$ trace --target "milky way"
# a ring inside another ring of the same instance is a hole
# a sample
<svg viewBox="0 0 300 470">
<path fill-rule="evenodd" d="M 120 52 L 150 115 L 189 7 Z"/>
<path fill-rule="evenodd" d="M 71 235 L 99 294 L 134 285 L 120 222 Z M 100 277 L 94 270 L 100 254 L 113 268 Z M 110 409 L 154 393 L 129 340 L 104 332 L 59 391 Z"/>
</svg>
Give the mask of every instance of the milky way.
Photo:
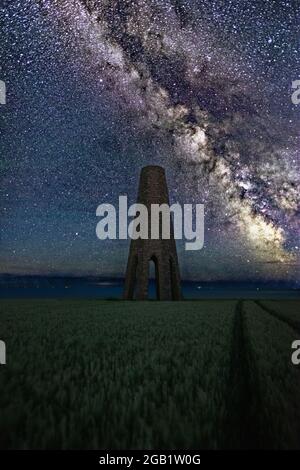
<svg viewBox="0 0 300 470">
<path fill-rule="evenodd" d="M 114 202 L 119 194 L 127 194 L 134 200 L 139 170 L 145 163 L 158 163 L 166 166 L 172 201 L 204 203 L 206 208 L 206 244 L 202 251 L 191 257 L 179 246 L 183 277 L 198 279 L 279 279 L 297 281 L 299 274 L 299 165 L 299 110 L 291 101 L 291 82 L 299 77 L 299 6 L 293 1 L 264 2 L 226 1 L 88 1 L 25 1 L 3 8 L 4 38 L 2 75 L 10 87 L 12 98 L 3 112 L 2 198 L 1 256 L 5 271 L 122 274 L 128 246 L 120 242 L 99 244 L 94 238 L 95 208 L 100 202 Z M 24 220 L 23 227 L 15 227 L 19 216 Z"/>
</svg>

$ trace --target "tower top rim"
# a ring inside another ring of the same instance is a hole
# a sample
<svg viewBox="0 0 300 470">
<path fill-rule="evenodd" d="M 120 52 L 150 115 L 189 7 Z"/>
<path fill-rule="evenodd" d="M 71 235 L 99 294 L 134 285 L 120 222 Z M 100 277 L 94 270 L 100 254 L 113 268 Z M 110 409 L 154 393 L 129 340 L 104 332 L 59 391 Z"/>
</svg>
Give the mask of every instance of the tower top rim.
<svg viewBox="0 0 300 470">
<path fill-rule="evenodd" d="M 144 166 L 141 170 L 141 172 L 159 172 L 163 174 L 165 174 L 165 170 L 162 166 L 156 165 L 146 165 L 148 166 Z"/>
</svg>

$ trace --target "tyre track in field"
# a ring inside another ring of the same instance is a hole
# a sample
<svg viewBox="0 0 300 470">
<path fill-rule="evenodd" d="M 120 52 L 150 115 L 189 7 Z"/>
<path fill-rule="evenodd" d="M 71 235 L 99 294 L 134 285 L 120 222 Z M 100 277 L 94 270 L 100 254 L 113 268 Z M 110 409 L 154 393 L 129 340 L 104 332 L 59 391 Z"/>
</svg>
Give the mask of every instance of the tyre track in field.
<svg viewBox="0 0 300 470">
<path fill-rule="evenodd" d="M 289 326 L 293 329 L 299 334 L 300 334 L 300 323 L 299 323 L 288 318 L 276 311 L 271 308 L 266 306 L 262 301 L 256 300 L 255 302 L 257 306 L 258 306 L 268 314 L 276 318 Z"/>
<path fill-rule="evenodd" d="M 225 419 L 223 430 L 224 434 L 222 448 L 229 449 L 257 449 L 262 448 L 262 444 L 258 430 L 259 417 L 261 413 L 261 404 L 259 382 L 255 367 L 256 366 L 251 356 L 244 317 L 243 305 L 243 301 L 238 301 L 236 308 L 233 329 L 231 348 L 231 361 L 226 406 L 227 415 Z"/>
</svg>

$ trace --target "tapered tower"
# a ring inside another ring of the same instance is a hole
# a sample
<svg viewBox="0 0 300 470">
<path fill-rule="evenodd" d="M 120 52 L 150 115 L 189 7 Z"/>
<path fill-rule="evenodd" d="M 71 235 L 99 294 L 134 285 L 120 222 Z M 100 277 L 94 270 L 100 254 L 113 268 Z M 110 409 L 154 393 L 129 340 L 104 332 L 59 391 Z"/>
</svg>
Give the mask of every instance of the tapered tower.
<svg viewBox="0 0 300 470">
<path fill-rule="evenodd" d="M 170 239 L 163 239 L 162 234 L 162 220 L 159 221 L 158 234 L 158 239 L 151 239 L 151 204 L 167 204 L 169 207 L 169 199 L 166 178 L 164 168 L 157 166 L 147 166 L 142 169 L 140 179 L 138 194 L 138 203 L 142 204 L 148 208 L 148 231 L 149 235 L 148 239 L 143 239 L 131 240 L 131 243 L 126 274 L 124 294 L 124 299 L 129 300 L 148 300 L 149 271 L 149 265 L 152 260 L 155 266 L 155 272 L 156 292 L 158 300 L 181 300 L 181 295 L 180 278 L 178 261 L 172 221 L 170 225 Z"/>
</svg>

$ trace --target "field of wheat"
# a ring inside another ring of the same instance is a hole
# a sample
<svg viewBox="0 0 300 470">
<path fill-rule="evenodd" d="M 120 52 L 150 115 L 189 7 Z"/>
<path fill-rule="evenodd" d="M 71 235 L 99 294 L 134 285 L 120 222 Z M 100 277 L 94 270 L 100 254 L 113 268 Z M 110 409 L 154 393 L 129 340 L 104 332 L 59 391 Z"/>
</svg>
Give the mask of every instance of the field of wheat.
<svg viewBox="0 0 300 470">
<path fill-rule="evenodd" d="M 204 449 L 261 447 L 274 448 L 300 448 L 300 407 L 298 397 L 300 386 L 300 369 L 290 364 L 291 341 L 297 339 L 297 330 L 255 302 L 219 301 L 197 301 L 172 303 L 146 302 L 45 300 L 1 301 L 0 312 L 0 338 L 5 341 L 7 350 L 7 364 L 0 367 L 0 448 L 26 449 L 178 449 L 186 448 Z M 282 312 L 285 304 L 272 304 L 272 310 Z M 300 304 L 294 301 L 290 316 L 296 322 L 294 308 Z"/>
</svg>

